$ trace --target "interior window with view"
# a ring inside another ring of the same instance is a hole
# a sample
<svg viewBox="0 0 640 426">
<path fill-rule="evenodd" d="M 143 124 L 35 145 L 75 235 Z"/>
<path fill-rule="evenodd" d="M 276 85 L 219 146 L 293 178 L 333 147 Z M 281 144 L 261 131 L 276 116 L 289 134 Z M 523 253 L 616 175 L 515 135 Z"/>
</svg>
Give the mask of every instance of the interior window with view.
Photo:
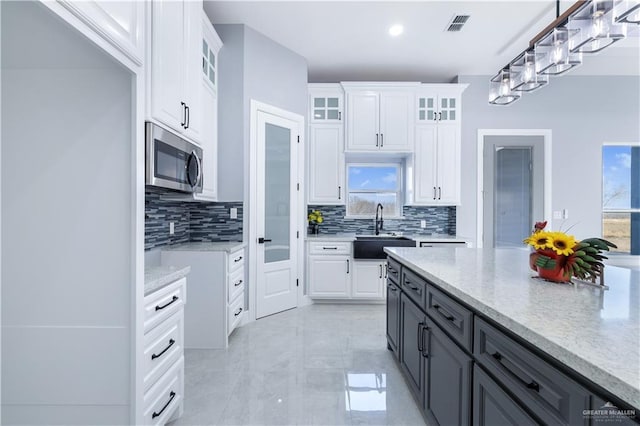
<svg viewBox="0 0 640 426">
<path fill-rule="evenodd" d="M 370 217 L 375 216 L 376 207 L 378 203 L 382 204 L 385 218 L 400 216 L 401 211 L 400 190 L 400 166 L 393 164 L 370 165 L 352 164 L 347 167 L 348 185 L 348 195 L 347 216 L 365 216 Z"/>
<path fill-rule="evenodd" d="M 618 145 L 604 145 L 603 150 L 603 198 L 602 202 L 603 214 L 603 237 L 617 245 L 619 249 L 612 249 L 616 251 L 640 255 L 640 146 Z"/>
</svg>

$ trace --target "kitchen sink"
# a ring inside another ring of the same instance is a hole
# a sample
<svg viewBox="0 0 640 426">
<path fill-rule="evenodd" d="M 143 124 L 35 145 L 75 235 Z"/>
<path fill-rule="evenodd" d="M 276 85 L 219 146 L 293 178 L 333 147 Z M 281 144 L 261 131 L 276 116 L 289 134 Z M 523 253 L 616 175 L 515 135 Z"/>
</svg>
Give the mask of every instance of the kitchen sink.
<svg viewBox="0 0 640 426">
<path fill-rule="evenodd" d="M 365 236 L 356 236 L 356 239 L 353 244 L 354 259 L 385 259 L 387 254 L 383 251 L 384 247 L 415 247 L 416 245 L 415 241 L 409 238 L 401 236 L 379 235 L 369 235 Z"/>
</svg>

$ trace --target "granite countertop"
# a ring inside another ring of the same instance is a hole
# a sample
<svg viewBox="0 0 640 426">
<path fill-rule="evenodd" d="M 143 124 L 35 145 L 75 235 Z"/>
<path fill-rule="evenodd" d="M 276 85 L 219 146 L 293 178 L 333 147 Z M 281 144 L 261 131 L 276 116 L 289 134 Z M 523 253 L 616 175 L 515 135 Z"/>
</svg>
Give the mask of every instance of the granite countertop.
<svg viewBox="0 0 640 426">
<path fill-rule="evenodd" d="M 165 266 L 154 266 L 145 268 L 145 279 L 144 292 L 145 296 L 185 276 L 190 272 L 191 268 L 190 266 L 183 267 Z"/>
<path fill-rule="evenodd" d="M 356 233 L 339 233 L 337 234 L 317 234 L 309 235 L 309 234 L 305 236 L 306 241 L 344 241 L 348 242 L 355 241 Z"/>
<path fill-rule="evenodd" d="M 610 266 L 606 266 L 605 283 L 611 288 L 604 290 L 585 285 L 556 284 L 532 278 L 534 272 L 529 269 L 529 251 L 518 249 L 491 249 L 445 248 L 437 250 L 424 250 L 416 248 L 385 248 L 387 253 L 497 323 L 503 326 L 557 360 L 636 408 L 640 407 L 640 271 Z"/>
<path fill-rule="evenodd" d="M 220 251 L 233 252 L 246 246 L 245 242 L 231 241 L 229 242 L 191 242 L 163 247 L 161 251 Z"/>
<path fill-rule="evenodd" d="M 421 235 L 397 233 L 390 233 L 393 235 L 403 236 L 414 240 L 417 242 L 422 241 L 445 242 L 467 242 L 471 240 L 458 236 L 440 234 L 434 235 Z M 355 241 L 356 237 L 365 234 L 349 233 L 339 233 L 337 234 L 326 234 L 306 235 L 306 241 Z"/>
</svg>

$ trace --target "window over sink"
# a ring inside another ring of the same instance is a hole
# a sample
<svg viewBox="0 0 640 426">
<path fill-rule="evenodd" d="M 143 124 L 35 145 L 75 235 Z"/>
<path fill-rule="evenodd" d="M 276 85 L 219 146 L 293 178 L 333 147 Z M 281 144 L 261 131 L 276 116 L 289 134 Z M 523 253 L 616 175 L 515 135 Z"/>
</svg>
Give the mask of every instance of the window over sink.
<svg viewBox="0 0 640 426">
<path fill-rule="evenodd" d="M 399 218 L 402 213 L 402 167 L 400 163 L 348 163 L 347 168 L 347 216 L 353 217 L 374 218 L 377 206 L 379 202 L 383 207 L 384 218 Z"/>
</svg>

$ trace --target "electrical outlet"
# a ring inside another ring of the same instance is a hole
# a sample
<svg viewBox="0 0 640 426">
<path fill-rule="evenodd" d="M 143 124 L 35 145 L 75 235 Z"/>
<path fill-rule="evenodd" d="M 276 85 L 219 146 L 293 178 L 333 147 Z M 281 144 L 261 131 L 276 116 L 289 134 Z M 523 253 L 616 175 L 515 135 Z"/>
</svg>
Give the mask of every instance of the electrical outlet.
<svg viewBox="0 0 640 426">
<path fill-rule="evenodd" d="M 421 228 L 424 228 L 422 229 L 426 228 L 426 220 L 421 220 L 420 223 Z"/>
<path fill-rule="evenodd" d="M 557 219 L 556 220 L 562 219 L 562 211 L 553 211 L 553 219 Z"/>
<path fill-rule="evenodd" d="M 568 219 L 569 217 L 568 209 L 563 209 L 562 212 L 562 219 Z"/>
<path fill-rule="evenodd" d="M 238 209 L 236 208 L 230 208 L 230 218 L 233 219 L 237 219 L 238 216 L 237 215 Z"/>
<path fill-rule="evenodd" d="M 174 222 L 170 222 L 169 225 L 169 233 L 170 235 L 174 235 L 175 231 L 175 224 Z"/>
</svg>

